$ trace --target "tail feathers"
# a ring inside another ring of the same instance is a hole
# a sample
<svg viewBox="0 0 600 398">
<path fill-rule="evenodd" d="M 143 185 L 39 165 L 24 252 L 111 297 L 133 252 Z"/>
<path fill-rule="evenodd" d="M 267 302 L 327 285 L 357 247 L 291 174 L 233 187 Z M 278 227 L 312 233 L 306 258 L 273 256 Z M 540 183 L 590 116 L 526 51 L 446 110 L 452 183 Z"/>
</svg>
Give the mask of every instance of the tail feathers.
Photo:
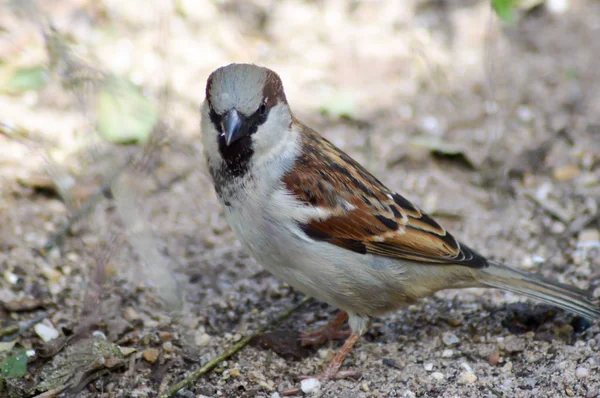
<svg viewBox="0 0 600 398">
<path fill-rule="evenodd" d="M 540 276 L 513 269 L 502 264 L 490 261 L 489 266 L 480 271 L 485 275 L 481 281 L 485 286 L 490 287 L 497 288 L 524 295 L 556 306 L 591 320 L 600 320 L 600 307 L 592 302 L 588 294 L 582 290 L 574 287 L 558 283 Z"/>
</svg>

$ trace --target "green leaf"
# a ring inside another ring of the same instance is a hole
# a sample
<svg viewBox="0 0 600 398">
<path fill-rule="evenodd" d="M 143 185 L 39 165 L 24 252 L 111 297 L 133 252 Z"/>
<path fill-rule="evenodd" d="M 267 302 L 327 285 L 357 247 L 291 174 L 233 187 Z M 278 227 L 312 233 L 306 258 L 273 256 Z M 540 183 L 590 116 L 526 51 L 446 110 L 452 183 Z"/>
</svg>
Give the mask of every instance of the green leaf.
<svg viewBox="0 0 600 398">
<path fill-rule="evenodd" d="M 25 349 L 19 351 L 5 360 L 0 369 L 0 377 L 7 378 L 22 377 L 27 374 L 27 363 L 28 357 Z"/>
<path fill-rule="evenodd" d="M 500 19 L 508 23 L 512 23 L 516 20 L 515 14 L 516 8 L 517 10 L 519 4 L 519 0 L 492 0 L 492 7 Z"/>
<path fill-rule="evenodd" d="M 149 138 L 154 126 L 158 120 L 158 114 L 155 107 L 143 94 L 139 88 L 129 81 L 113 76 L 108 76 L 98 95 L 97 110 L 97 132 L 105 139 L 113 143 L 118 144 L 145 143 Z"/>
<path fill-rule="evenodd" d="M 42 66 L 35 66 L 26 68 L 18 69 L 11 75 L 5 83 L 2 91 L 14 94 L 19 94 L 28 91 L 33 91 L 38 90 L 45 85 L 48 77 L 48 72 L 46 68 Z"/>
</svg>

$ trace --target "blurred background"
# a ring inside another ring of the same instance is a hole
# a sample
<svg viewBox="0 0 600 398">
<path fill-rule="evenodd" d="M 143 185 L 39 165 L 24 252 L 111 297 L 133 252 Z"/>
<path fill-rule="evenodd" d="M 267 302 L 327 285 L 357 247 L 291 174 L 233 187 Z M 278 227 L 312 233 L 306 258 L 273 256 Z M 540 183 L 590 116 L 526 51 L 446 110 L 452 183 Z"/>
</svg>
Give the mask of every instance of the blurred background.
<svg viewBox="0 0 600 398">
<path fill-rule="evenodd" d="M 525 1 L 379 0 L 295 0 L 51 1 L 13 0 L 0 3 L 0 388 L 11 396 L 30 396 L 54 390 L 69 396 L 155 396 L 302 297 L 250 259 L 227 227 L 205 168 L 199 136 L 199 111 L 209 73 L 230 62 L 248 62 L 266 66 L 280 73 L 293 114 L 361 162 L 390 187 L 407 196 L 483 254 L 600 294 L 600 40 L 600 2 L 580 0 Z M 544 306 L 536 306 L 510 293 L 470 290 L 441 293 L 401 312 L 374 321 L 371 331 L 347 363 L 366 370 L 361 381 L 339 381 L 322 393 L 328 396 L 477 396 L 483 387 L 498 396 L 538 396 L 559 390 L 570 396 L 597 396 L 599 386 L 597 352 L 600 341 L 599 327 Z M 332 351 L 329 347 L 316 353 L 267 342 L 268 350 L 250 347 L 189 388 L 179 396 L 274 396 L 301 374 L 313 374 Z M 334 309 L 314 302 L 281 326 L 301 332 L 321 325 Z"/>
</svg>

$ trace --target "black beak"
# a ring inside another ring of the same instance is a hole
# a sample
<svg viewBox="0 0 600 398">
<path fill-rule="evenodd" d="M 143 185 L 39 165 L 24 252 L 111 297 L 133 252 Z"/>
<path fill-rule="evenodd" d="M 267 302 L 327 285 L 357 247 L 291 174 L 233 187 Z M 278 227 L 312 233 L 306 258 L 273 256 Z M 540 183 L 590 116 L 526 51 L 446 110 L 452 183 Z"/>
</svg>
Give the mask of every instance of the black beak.
<svg viewBox="0 0 600 398">
<path fill-rule="evenodd" d="M 223 118 L 222 125 L 221 125 L 223 134 L 225 138 L 226 145 L 228 146 L 232 143 L 236 141 L 244 136 L 242 129 L 242 119 L 240 113 L 235 109 L 231 109 Z"/>
</svg>

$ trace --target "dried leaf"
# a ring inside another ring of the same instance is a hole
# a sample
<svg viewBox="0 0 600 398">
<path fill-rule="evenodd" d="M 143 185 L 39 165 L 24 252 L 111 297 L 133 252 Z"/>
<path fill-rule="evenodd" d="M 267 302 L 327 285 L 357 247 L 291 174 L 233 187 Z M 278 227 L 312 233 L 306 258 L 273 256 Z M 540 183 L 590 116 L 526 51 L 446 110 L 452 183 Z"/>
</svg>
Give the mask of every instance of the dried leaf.
<svg viewBox="0 0 600 398">
<path fill-rule="evenodd" d="M 0 342 L 0 352 L 7 352 L 11 351 L 14 346 L 16 342 L 16 340 L 8 342 Z"/>
</svg>

